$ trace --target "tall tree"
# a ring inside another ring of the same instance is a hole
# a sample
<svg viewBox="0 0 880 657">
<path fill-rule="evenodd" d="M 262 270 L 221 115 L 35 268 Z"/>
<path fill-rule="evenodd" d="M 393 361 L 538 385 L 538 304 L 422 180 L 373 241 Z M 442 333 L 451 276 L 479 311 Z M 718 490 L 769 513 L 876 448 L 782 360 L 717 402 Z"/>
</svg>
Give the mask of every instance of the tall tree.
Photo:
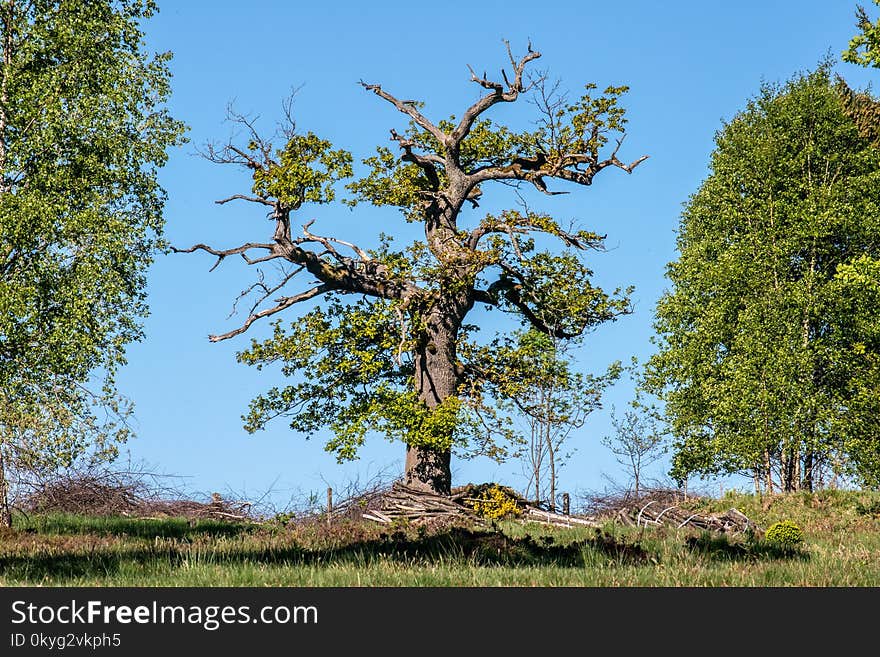
<svg viewBox="0 0 880 657">
<path fill-rule="evenodd" d="M 365 160 L 367 175 L 348 183 L 352 205 L 362 202 L 399 208 L 407 221 L 421 223 L 425 238 L 399 250 L 386 238 L 380 249 L 368 250 L 347 241 L 314 233 L 311 220 L 296 235 L 294 214 L 306 203 L 327 204 L 335 199 L 335 183 L 352 174 L 352 157 L 311 133 L 299 134 L 291 120 L 278 149 L 243 118 L 251 142 L 208 149 L 207 156 L 218 162 L 240 165 L 252 171 L 252 193 L 230 196 L 266 207 L 276 227 L 270 240 L 220 250 L 200 243 L 184 251 L 204 250 L 219 259 L 241 254 L 249 265 L 277 260 L 290 266 L 279 282 L 259 281 L 256 288 L 263 292 L 242 326 L 210 339 L 216 341 L 239 335 L 257 321 L 319 296 L 324 301 L 286 328 L 276 321 L 272 338 L 255 342 L 238 356 L 241 361 L 258 367 L 281 361 L 285 373 L 305 376 L 305 382 L 271 390 L 253 401 L 245 428 L 254 432 L 276 416 L 289 416 L 293 429 L 311 434 L 328 427 L 334 434 L 327 447 L 341 458 L 352 458 L 371 429 L 406 443 L 405 473 L 408 483 L 439 492 L 449 492 L 451 448 L 477 426 L 468 420 L 461 386 L 476 388 L 476 372 L 458 352 L 467 316 L 476 305 L 499 308 L 517 315 L 537 329 L 563 338 L 575 336 L 628 310 L 624 295 L 607 294 L 590 283 L 591 272 L 577 253 L 602 247 L 602 236 L 585 230 L 566 229 L 547 213 L 511 210 L 490 214 L 466 228 L 463 221 L 492 183 L 527 184 L 550 195 L 550 180 L 588 187 L 599 172 L 613 167 L 630 173 L 645 157 L 626 164 L 617 158 L 626 118 L 617 100 L 627 87 L 609 87 L 600 95 L 591 83 L 581 98 L 569 103 L 539 76 L 529 79 L 525 68 L 541 55 L 531 49 L 519 59 L 508 48 L 509 66 L 501 82 L 471 72 L 482 95 L 457 118 L 433 122 L 423 112 L 421 102 L 401 99 L 379 85 L 362 82 L 363 87 L 410 119 L 406 129 L 391 131 L 391 140 L 400 150 L 399 158 L 386 146 Z M 514 103 L 529 92 L 538 101 L 540 125 L 533 131 L 518 132 L 487 118 L 494 107 Z M 290 295 L 279 290 L 300 272 L 316 278 L 316 285 Z M 557 239 L 564 249 L 541 248 L 546 238 Z M 277 294 L 284 294 L 274 305 L 261 303 Z M 610 138 L 617 143 L 605 152 Z"/>
<path fill-rule="evenodd" d="M 856 455 L 854 466 L 858 478 L 875 488 L 880 487 L 880 438 L 874 428 L 880 415 L 880 401 L 874 391 L 880 389 L 880 350 L 877 346 L 880 336 L 876 310 L 880 302 L 880 259 L 863 256 L 852 263 L 840 267 L 836 281 L 835 298 L 839 304 L 840 315 L 843 320 L 838 328 L 838 336 L 854 345 L 853 358 L 843 366 L 851 371 L 848 408 L 863 428 L 858 439 L 850 441 L 847 451 Z M 880 18 L 872 22 L 864 6 L 858 5 L 856 11 L 858 33 L 851 40 L 843 55 L 844 61 L 867 67 L 880 68 Z M 876 143 L 880 134 L 880 106 L 864 94 L 848 93 L 845 97 L 850 111 L 856 119 L 863 133 L 871 135 Z M 874 0 L 874 5 L 880 5 L 880 0 Z"/>
<path fill-rule="evenodd" d="M 844 311 L 842 287 L 855 296 L 849 305 L 865 306 L 859 277 L 841 278 L 852 266 L 880 255 L 880 153 L 876 146 L 877 124 L 862 120 L 878 108 L 875 100 L 831 79 L 830 62 L 781 86 L 769 84 L 717 133 L 710 174 L 683 212 L 678 238 L 679 258 L 667 268 L 673 287 L 656 306 L 659 351 L 648 364 L 648 386 L 664 400 L 676 441 L 674 471 L 681 480 L 689 473 L 750 472 L 765 490 L 813 488 L 819 467 L 859 458 L 864 446 L 875 444 L 880 426 L 856 409 L 875 408 L 878 392 L 866 385 L 878 343 Z"/>
<path fill-rule="evenodd" d="M 857 5 L 856 14 L 858 33 L 851 38 L 847 48 L 842 55 L 844 61 L 864 66 L 875 67 L 880 67 L 880 19 L 872 22 L 865 8 L 861 5 Z M 880 0 L 873 0 L 875 5 L 880 5 Z"/>
<path fill-rule="evenodd" d="M 0 5 L 0 341 L 0 467 L 0 497 L 8 488 L 4 467 L 71 460 L 95 440 L 102 444 L 100 451 L 127 435 L 125 404 L 114 384 L 115 370 L 125 362 L 125 345 L 143 336 L 139 320 L 147 313 L 144 274 L 162 240 L 164 193 L 157 181 L 157 169 L 166 161 L 166 149 L 180 141 L 183 128 L 162 106 L 169 93 L 168 54 L 147 54 L 140 25 L 156 8 L 151 0 L 4 0 Z M 109 410 L 111 422 L 102 420 Z"/>
<path fill-rule="evenodd" d="M 880 306 L 880 258 L 863 255 L 850 262 L 840 265 L 830 287 L 831 308 L 838 319 L 830 332 L 829 341 L 837 346 L 842 356 L 836 364 L 838 378 L 846 383 L 841 397 L 847 413 L 832 418 L 837 422 L 831 428 L 841 439 L 841 452 L 847 456 L 850 473 L 865 485 L 875 489 L 880 488 L 880 431 L 877 426 L 880 415 L 880 319 L 877 310 Z"/>
</svg>

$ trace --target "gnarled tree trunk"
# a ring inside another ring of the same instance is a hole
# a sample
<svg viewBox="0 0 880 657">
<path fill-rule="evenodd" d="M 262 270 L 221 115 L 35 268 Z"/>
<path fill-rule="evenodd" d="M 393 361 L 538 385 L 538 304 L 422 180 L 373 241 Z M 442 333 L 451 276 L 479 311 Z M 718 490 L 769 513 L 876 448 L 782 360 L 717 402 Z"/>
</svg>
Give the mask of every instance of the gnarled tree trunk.
<svg viewBox="0 0 880 657">
<path fill-rule="evenodd" d="M 420 400 L 431 410 L 435 409 L 445 401 L 456 396 L 460 378 L 457 368 L 456 342 L 458 330 L 461 323 L 460 314 L 454 310 L 441 308 L 431 312 L 426 319 L 425 332 L 417 344 L 415 356 L 415 385 Z M 405 471 L 405 480 L 408 485 L 445 495 L 451 492 L 451 447 L 437 448 L 418 445 L 408 445 L 406 450 Z"/>
<path fill-rule="evenodd" d="M 438 450 L 424 447 L 408 445 L 406 449 L 405 470 L 405 481 L 409 486 L 426 490 L 440 494 L 449 495 L 451 488 L 451 449 Z"/>
</svg>

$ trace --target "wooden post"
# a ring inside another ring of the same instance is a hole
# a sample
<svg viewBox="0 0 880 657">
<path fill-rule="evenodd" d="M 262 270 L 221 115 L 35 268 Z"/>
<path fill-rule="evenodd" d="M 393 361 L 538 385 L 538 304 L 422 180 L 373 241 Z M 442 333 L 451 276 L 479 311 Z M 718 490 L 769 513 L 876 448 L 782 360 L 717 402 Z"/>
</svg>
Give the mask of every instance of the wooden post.
<svg viewBox="0 0 880 657">
<path fill-rule="evenodd" d="M 563 508 L 563 515 L 570 515 L 570 497 L 567 492 L 562 494 Z"/>
<path fill-rule="evenodd" d="M 332 489 L 331 487 L 328 487 L 327 492 L 327 520 L 328 528 L 331 524 L 331 519 L 333 506 Z"/>
</svg>

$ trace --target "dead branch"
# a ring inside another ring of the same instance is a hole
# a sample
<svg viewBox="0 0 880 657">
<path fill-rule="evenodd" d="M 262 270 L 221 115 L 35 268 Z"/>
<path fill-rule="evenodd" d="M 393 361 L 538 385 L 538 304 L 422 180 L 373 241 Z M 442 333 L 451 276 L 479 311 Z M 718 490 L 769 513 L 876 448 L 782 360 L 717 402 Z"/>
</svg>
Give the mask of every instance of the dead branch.
<svg viewBox="0 0 880 657">
<path fill-rule="evenodd" d="M 285 297 L 278 299 L 277 305 L 271 307 L 250 315 L 241 326 L 223 334 L 209 335 L 210 342 L 217 342 L 228 339 L 245 332 L 255 321 L 275 314 L 298 303 L 315 297 L 325 293 L 333 289 L 333 287 L 327 284 L 321 284 L 299 294 L 289 297 Z"/>
<path fill-rule="evenodd" d="M 362 80 L 358 83 L 365 89 L 374 93 L 380 97 L 394 105 L 399 111 L 409 116 L 421 127 L 430 133 L 442 144 L 446 145 L 449 139 L 447 135 L 419 112 L 414 101 L 401 101 L 382 89 L 381 85 L 375 84 L 368 84 Z"/>
<path fill-rule="evenodd" d="M 401 159 L 415 164 L 421 168 L 432 187 L 436 192 L 440 187 L 440 179 L 435 165 L 445 165 L 445 160 L 436 154 L 417 154 L 413 152 L 413 148 L 417 146 L 414 141 L 399 134 L 393 128 L 390 131 L 392 141 L 397 141 L 404 154 Z"/>
<path fill-rule="evenodd" d="M 217 260 L 209 271 L 216 269 L 224 259 L 231 255 L 241 255 L 248 265 L 281 259 L 299 266 L 293 273 L 285 275 L 281 282 L 271 288 L 263 286 L 266 293 L 253 307 L 249 316 L 241 326 L 226 333 L 210 335 L 209 339 L 213 342 L 225 340 L 245 332 L 254 322 L 277 313 L 293 305 L 331 291 L 360 294 L 387 299 L 404 299 L 418 294 L 420 290 L 415 284 L 393 280 L 385 266 L 374 262 L 366 251 L 351 242 L 332 237 L 322 237 L 308 231 L 314 220 L 307 222 L 303 227 L 303 236 L 295 239 L 290 238 L 288 212 L 280 210 L 276 220 L 275 243 L 250 243 L 227 249 L 217 249 L 201 243 L 185 249 L 171 247 L 174 253 L 190 253 L 201 250 L 216 256 Z M 276 305 L 257 312 L 253 311 L 272 294 L 304 269 L 320 280 L 319 284 L 301 293 L 276 299 Z M 350 249 L 357 255 L 357 260 L 341 255 L 333 245 L 340 245 Z M 267 255 L 257 258 L 252 257 L 247 253 L 253 249 L 267 250 Z M 319 254 L 303 247 L 309 244 L 319 244 L 325 249 Z M 252 285 L 243 295 L 254 289 Z"/>
<path fill-rule="evenodd" d="M 250 265 L 281 257 L 284 255 L 275 251 L 276 245 L 265 243 L 247 243 L 240 246 L 228 249 L 216 249 L 204 244 L 200 243 L 186 249 L 182 249 L 171 246 L 172 253 L 192 253 L 198 250 L 202 250 L 216 256 L 218 261 L 208 270 L 213 272 L 227 256 L 234 255 L 241 255 L 244 260 Z M 259 259 L 252 259 L 246 253 L 252 249 L 262 249 L 270 251 L 270 255 Z"/>
<path fill-rule="evenodd" d="M 253 314 L 259 306 L 269 297 L 280 290 L 283 286 L 304 269 L 301 265 L 300 267 L 291 272 L 285 274 L 279 283 L 270 288 L 265 284 L 263 271 L 258 269 L 258 274 L 259 280 L 241 292 L 233 303 L 232 309 L 227 319 L 236 314 L 238 303 L 256 289 L 262 289 L 263 293 L 252 305 L 248 314 Z"/>
<path fill-rule="evenodd" d="M 331 245 L 332 242 L 349 248 L 356 253 L 362 262 L 367 262 L 372 260 L 364 250 L 352 243 L 333 237 L 322 237 L 311 233 L 308 229 L 316 220 L 312 219 L 302 226 L 303 233 L 306 239 L 298 242 L 309 241 L 320 243 L 337 259 L 341 261 L 348 261 L 344 257 L 340 256 Z"/>
<path fill-rule="evenodd" d="M 222 205 L 234 200 L 243 200 L 251 202 L 263 204 L 274 208 L 276 204 L 264 197 L 254 197 L 240 194 L 236 194 L 227 198 L 215 201 L 216 204 Z"/>
<path fill-rule="evenodd" d="M 451 136 L 452 143 L 459 144 L 469 133 L 474 123 L 479 116 L 494 105 L 500 102 L 514 102 L 525 89 L 523 85 L 523 71 L 528 63 L 541 57 L 541 53 L 532 50 L 530 43 L 527 54 L 518 61 L 513 55 L 509 42 L 505 40 L 508 56 L 514 72 L 514 78 L 512 84 L 508 79 L 506 73 L 502 70 L 502 76 L 507 84 L 506 88 L 500 83 L 491 81 L 486 78 L 485 74 L 481 77 L 477 75 L 469 65 L 472 80 L 490 92 L 479 99 L 466 110 Z"/>
</svg>

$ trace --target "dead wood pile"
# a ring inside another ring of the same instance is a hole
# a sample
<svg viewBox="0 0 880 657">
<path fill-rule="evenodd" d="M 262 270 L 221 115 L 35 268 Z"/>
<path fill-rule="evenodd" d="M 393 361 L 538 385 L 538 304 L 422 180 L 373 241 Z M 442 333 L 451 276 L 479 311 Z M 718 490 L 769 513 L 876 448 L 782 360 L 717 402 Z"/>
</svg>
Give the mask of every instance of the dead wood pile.
<svg viewBox="0 0 880 657">
<path fill-rule="evenodd" d="M 225 500 L 217 493 L 213 493 L 209 501 L 202 502 L 188 498 L 173 490 L 161 491 L 151 490 L 137 475 L 104 471 L 95 473 L 77 473 L 31 484 L 31 489 L 17 507 L 28 513 L 65 513 L 94 516 L 122 516 L 144 518 L 167 517 L 179 517 L 194 519 L 250 520 L 250 503 Z"/>
<path fill-rule="evenodd" d="M 404 521 L 418 525 L 441 521 L 448 522 L 462 521 L 482 523 L 487 520 L 473 509 L 473 503 L 481 501 L 480 492 L 486 485 L 479 486 L 472 484 L 454 488 L 449 496 L 439 495 L 408 486 L 400 482 L 394 482 L 388 490 L 372 492 L 368 495 L 348 501 L 332 512 L 331 518 L 351 517 L 353 510 L 358 517 L 385 524 L 397 521 Z M 553 513 L 537 507 L 508 487 L 499 487 L 514 501 L 521 520 L 553 525 L 570 526 L 580 525 L 599 526 L 598 522 L 591 519 Z"/>
<path fill-rule="evenodd" d="M 61 513 L 103 515 L 120 515 L 133 513 L 139 505 L 138 487 L 136 483 L 91 475 L 84 475 L 75 477 L 64 477 L 34 485 L 32 490 L 21 505 L 28 511 L 40 513 Z"/>
<path fill-rule="evenodd" d="M 250 509 L 252 503 L 225 500 L 219 494 L 214 493 L 210 502 L 202 502 L 186 499 L 158 500 L 140 500 L 135 512 L 127 515 L 135 515 L 141 517 L 181 517 L 191 519 L 211 519 L 241 521 L 251 520 Z"/>
<path fill-rule="evenodd" d="M 500 487 L 515 501 L 518 513 L 515 517 L 522 522 L 534 522 L 547 525 L 570 527 L 579 526 L 600 527 L 611 520 L 629 526 L 665 526 L 684 527 L 730 534 L 735 534 L 758 529 L 756 524 L 735 508 L 720 514 L 701 514 L 678 507 L 673 496 L 662 495 L 654 499 L 643 499 L 636 503 L 628 499 L 611 513 L 607 507 L 604 513 L 593 515 L 567 515 L 552 512 L 534 505 L 507 487 Z M 486 519 L 474 510 L 473 503 L 480 500 L 480 491 L 487 485 L 477 486 L 471 484 L 453 489 L 450 496 L 439 495 L 408 486 L 398 481 L 385 490 L 375 490 L 365 495 L 348 500 L 332 511 L 330 518 L 355 517 L 385 524 L 402 521 L 417 525 L 441 521 L 452 522 L 460 521 L 485 523 Z"/>
<path fill-rule="evenodd" d="M 648 500 L 641 504 L 620 508 L 613 518 L 625 525 L 638 527 L 657 526 L 672 526 L 678 528 L 685 527 L 728 534 L 736 534 L 760 530 L 755 523 L 737 509 L 732 508 L 723 513 L 711 514 L 700 514 L 660 500 Z"/>
<path fill-rule="evenodd" d="M 475 517 L 472 511 L 461 503 L 463 495 L 458 493 L 451 496 L 439 495 L 417 489 L 395 481 L 388 490 L 374 493 L 351 502 L 335 513 L 345 514 L 353 510 L 360 510 L 360 516 L 365 519 L 387 524 L 397 520 L 403 520 L 422 525 L 434 521 L 451 521 L 471 519 Z"/>
</svg>

